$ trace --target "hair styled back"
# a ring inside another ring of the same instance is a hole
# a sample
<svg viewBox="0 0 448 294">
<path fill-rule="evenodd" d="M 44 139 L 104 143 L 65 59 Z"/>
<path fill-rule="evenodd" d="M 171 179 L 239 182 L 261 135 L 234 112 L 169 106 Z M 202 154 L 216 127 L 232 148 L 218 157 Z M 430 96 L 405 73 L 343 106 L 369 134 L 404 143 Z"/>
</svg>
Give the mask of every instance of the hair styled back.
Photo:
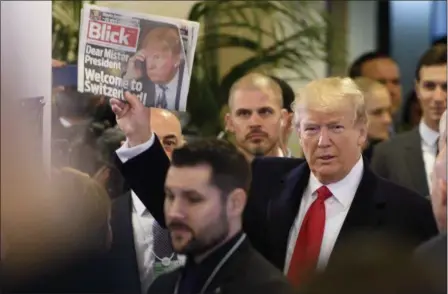
<svg viewBox="0 0 448 294">
<path fill-rule="evenodd" d="M 367 124 L 367 116 L 364 96 L 352 79 L 345 77 L 330 77 L 312 81 L 309 83 L 296 95 L 296 99 L 293 104 L 294 114 L 294 122 L 297 128 L 300 126 L 302 111 L 307 109 L 311 110 L 328 111 L 328 112 L 337 111 L 347 106 L 353 109 L 353 113 L 354 123 L 362 123 Z"/>
</svg>

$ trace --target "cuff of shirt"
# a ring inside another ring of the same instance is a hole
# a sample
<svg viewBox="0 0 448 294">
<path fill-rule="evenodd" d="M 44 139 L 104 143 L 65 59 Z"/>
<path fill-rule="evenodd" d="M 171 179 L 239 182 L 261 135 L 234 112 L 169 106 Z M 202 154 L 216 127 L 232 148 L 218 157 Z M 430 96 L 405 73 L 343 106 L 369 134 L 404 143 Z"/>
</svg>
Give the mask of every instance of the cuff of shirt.
<svg viewBox="0 0 448 294">
<path fill-rule="evenodd" d="M 133 146 L 134 147 L 129 147 L 128 140 L 126 140 L 124 144 L 118 149 L 117 148 L 116 153 L 118 157 L 123 164 L 147 150 L 154 144 L 155 138 L 154 133 L 153 133 L 148 141 L 139 145 Z"/>
</svg>

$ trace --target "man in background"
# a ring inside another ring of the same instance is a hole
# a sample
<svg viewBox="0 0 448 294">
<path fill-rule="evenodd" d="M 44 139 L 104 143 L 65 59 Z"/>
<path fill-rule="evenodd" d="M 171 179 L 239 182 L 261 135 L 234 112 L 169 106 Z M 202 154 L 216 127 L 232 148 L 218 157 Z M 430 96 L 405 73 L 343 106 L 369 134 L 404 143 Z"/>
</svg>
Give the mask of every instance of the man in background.
<svg viewBox="0 0 448 294">
<path fill-rule="evenodd" d="M 281 124 L 281 138 L 280 138 L 282 153 L 283 151 L 284 156 L 288 157 L 292 157 L 292 152 L 288 147 L 289 139 L 293 129 L 292 120 L 293 122 L 293 115 L 292 104 L 295 98 L 295 94 L 293 90 L 289 84 L 284 80 L 274 76 L 268 76 L 276 82 L 277 82 L 281 89 L 282 93 L 283 107 L 287 112 L 284 119 Z"/>
<path fill-rule="evenodd" d="M 282 91 L 279 85 L 274 80 L 267 76 L 257 73 L 250 73 L 234 83 L 230 90 L 228 103 L 229 107 L 229 112 L 225 118 L 227 131 L 235 135 L 235 143 L 238 148 L 245 156 L 251 162 L 255 156 L 261 156 L 284 157 L 281 131 L 286 119 L 287 112 L 283 107 Z"/>
<path fill-rule="evenodd" d="M 117 198 L 113 204 L 111 222 L 114 239 L 112 246 L 112 260 L 116 277 L 114 283 L 116 293 L 136 294 L 141 293 L 146 294 L 150 285 L 157 276 L 182 264 L 184 260 L 173 252 L 167 230 L 162 229 L 137 196 L 133 190 Z M 149 109 L 145 108 L 149 117 L 147 123 L 157 135 L 166 153 L 170 158 L 174 149 L 183 144 L 181 125 L 176 116 L 167 110 L 154 108 Z M 117 153 L 122 160 L 128 160 L 126 149 L 130 141 L 126 141 Z M 144 181 L 149 182 L 158 181 L 152 175 L 150 166 L 148 166 L 144 175 Z"/>
<path fill-rule="evenodd" d="M 360 77 L 366 77 L 378 81 L 386 86 L 390 94 L 392 103 L 392 111 L 395 127 L 397 130 L 398 119 L 397 115 L 402 103 L 402 88 L 400 78 L 400 71 L 398 65 L 389 55 L 379 52 L 367 52 L 356 59 L 351 66 L 349 70 L 349 76 L 353 79 Z"/>
<path fill-rule="evenodd" d="M 433 47 L 426 51 L 421 58 L 416 69 L 415 84 L 415 91 L 422 107 L 423 113 L 419 126 L 408 132 L 403 133 L 386 142 L 382 142 L 375 147 L 371 161 L 372 169 L 380 176 L 417 192 L 423 196 L 429 195 L 430 187 L 430 176 L 438 150 L 437 143 L 439 136 L 438 128 L 440 119 L 447 106 L 447 49 L 446 45 L 442 44 Z"/>
</svg>

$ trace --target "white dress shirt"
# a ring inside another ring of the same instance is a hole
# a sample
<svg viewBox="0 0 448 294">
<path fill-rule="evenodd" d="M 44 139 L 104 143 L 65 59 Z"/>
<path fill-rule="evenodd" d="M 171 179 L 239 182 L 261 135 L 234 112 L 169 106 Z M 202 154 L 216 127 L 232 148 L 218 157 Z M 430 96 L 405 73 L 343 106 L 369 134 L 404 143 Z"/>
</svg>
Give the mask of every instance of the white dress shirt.
<svg viewBox="0 0 448 294">
<path fill-rule="evenodd" d="M 332 196 L 325 201 L 326 214 L 324 232 L 319 256 L 317 264 L 317 269 L 325 269 L 338 236 L 346 217 L 362 177 L 363 171 L 363 161 L 361 156 L 350 172 L 345 178 L 338 182 L 326 185 L 328 189 L 332 192 Z M 317 198 L 316 190 L 323 186 L 311 172 L 309 181 L 302 197 L 299 212 L 290 231 L 287 251 L 285 263 L 284 273 L 287 274 L 302 222 L 310 206 Z"/>
<path fill-rule="evenodd" d="M 439 133 L 433 130 L 426 125 L 422 120 L 419 125 L 419 131 L 421 138 L 421 145 L 422 153 L 424 164 L 426 177 L 428 185 L 429 191 L 431 191 L 431 175 L 435 161 L 437 153 L 437 141 L 439 137 Z"/>
<path fill-rule="evenodd" d="M 133 232 L 136 254 L 140 277 L 142 293 L 146 293 L 150 285 L 154 279 L 153 267 L 155 259 L 153 252 L 154 239 L 153 238 L 153 225 L 155 220 L 135 193 L 132 190 L 131 194 L 133 206 L 132 218 Z M 147 142 L 130 148 L 127 140 L 120 148 L 116 150 L 116 153 L 121 162 L 124 163 L 147 150 L 153 145 L 155 138 L 153 134 Z M 179 261 L 178 266 L 185 264 L 185 256 L 178 256 Z"/>
<path fill-rule="evenodd" d="M 153 233 L 153 225 L 155 220 L 151 214 L 149 213 L 144 205 L 132 190 L 131 193 L 133 207 L 132 214 L 132 221 L 134 241 L 141 285 L 142 293 L 146 293 L 153 279 L 153 267 L 154 263 L 153 246 L 154 242 Z"/>
<path fill-rule="evenodd" d="M 178 69 L 173 79 L 167 84 L 163 86 L 167 87 L 167 88 L 165 92 L 167 101 L 167 109 L 175 109 L 175 104 L 177 92 L 178 83 L 179 75 L 179 71 Z M 161 88 L 158 84 L 155 84 L 156 94 L 156 101 L 163 94 L 163 90 Z"/>
</svg>

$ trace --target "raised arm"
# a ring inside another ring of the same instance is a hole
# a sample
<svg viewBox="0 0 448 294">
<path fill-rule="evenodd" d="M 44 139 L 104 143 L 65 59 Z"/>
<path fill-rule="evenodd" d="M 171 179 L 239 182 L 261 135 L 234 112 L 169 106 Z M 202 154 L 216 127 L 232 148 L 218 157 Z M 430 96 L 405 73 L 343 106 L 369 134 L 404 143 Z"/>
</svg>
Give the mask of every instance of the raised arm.
<svg viewBox="0 0 448 294">
<path fill-rule="evenodd" d="M 149 121 L 150 115 L 150 110 L 141 103 L 136 96 L 126 93 L 125 97 L 128 103 L 115 99 L 111 99 L 111 103 L 112 109 L 116 115 L 118 125 L 123 131 L 127 138 L 123 146 L 116 151 L 117 158 L 116 163 L 118 168 L 131 188 L 161 226 L 165 225 L 163 209 L 164 197 L 164 185 L 166 174 L 169 168 L 170 162 L 157 137 L 152 131 Z"/>
</svg>

